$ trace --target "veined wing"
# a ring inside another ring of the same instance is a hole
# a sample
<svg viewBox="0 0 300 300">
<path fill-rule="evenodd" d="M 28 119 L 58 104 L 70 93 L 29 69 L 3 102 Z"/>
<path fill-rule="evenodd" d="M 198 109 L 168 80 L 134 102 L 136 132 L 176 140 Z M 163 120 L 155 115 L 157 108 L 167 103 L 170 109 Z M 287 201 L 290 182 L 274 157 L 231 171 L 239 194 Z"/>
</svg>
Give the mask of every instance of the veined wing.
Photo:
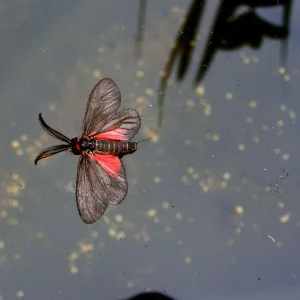
<svg viewBox="0 0 300 300">
<path fill-rule="evenodd" d="M 118 205 L 125 197 L 128 190 L 128 185 L 124 168 L 121 161 L 118 157 L 111 155 L 103 155 L 96 154 L 92 155 L 82 155 L 79 159 L 77 172 L 76 195 L 77 205 L 80 216 L 85 223 L 94 223 L 103 215 L 109 204 Z"/>
<path fill-rule="evenodd" d="M 139 115 L 137 111 L 133 109 L 127 109 L 119 112 L 110 117 L 107 122 L 103 127 L 101 131 L 96 133 L 92 133 L 91 135 L 99 139 L 125 140 L 130 140 L 136 135 L 140 128 L 141 122 Z"/>
<path fill-rule="evenodd" d="M 92 132 L 99 132 L 106 123 L 107 122 L 107 118 L 115 114 L 118 109 L 120 105 L 121 99 L 121 94 L 119 89 L 112 79 L 106 78 L 100 80 L 93 89 L 89 97 L 83 121 L 83 127 L 82 129 L 83 133 L 88 135 Z"/>
</svg>

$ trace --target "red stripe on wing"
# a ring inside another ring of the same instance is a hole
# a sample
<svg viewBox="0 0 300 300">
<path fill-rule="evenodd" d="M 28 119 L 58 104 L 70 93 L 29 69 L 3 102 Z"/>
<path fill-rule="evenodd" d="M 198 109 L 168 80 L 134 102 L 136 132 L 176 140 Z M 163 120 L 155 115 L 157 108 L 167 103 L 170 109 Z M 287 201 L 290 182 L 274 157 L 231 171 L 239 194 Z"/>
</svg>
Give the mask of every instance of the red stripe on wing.
<svg viewBox="0 0 300 300">
<path fill-rule="evenodd" d="M 114 179 L 115 179 L 118 177 L 121 170 L 122 164 L 121 166 L 121 161 L 117 156 L 111 155 L 107 155 L 93 154 L 95 155 L 88 154 L 88 155 L 91 159 L 95 159 L 108 174 L 108 175 Z"/>
<path fill-rule="evenodd" d="M 117 130 L 113 130 L 97 134 L 98 135 L 91 134 L 89 135 L 94 135 L 96 139 L 113 140 L 125 140 L 126 133 L 126 129 L 124 129 L 118 128 Z"/>
</svg>

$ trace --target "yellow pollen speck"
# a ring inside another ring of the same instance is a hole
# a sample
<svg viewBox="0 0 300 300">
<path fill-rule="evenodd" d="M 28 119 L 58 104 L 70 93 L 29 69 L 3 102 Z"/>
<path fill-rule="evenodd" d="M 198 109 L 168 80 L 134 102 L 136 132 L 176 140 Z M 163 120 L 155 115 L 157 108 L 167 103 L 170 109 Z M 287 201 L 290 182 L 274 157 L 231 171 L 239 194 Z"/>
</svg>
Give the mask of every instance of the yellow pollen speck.
<svg viewBox="0 0 300 300">
<path fill-rule="evenodd" d="M 297 117 L 295 112 L 293 110 L 289 110 L 289 115 L 290 119 L 294 120 L 295 118 L 296 120 L 296 116 Z"/>
<path fill-rule="evenodd" d="M 290 76 L 287 74 L 286 73 L 283 77 L 283 81 L 288 82 L 290 80 Z"/>
<path fill-rule="evenodd" d="M 204 115 L 206 116 L 210 116 L 212 113 L 212 108 L 210 104 L 206 104 L 204 110 Z"/>
<path fill-rule="evenodd" d="M 123 218 L 121 214 L 117 214 L 115 217 L 115 221 L 119 223 L 123 221 Z"/>
<path fill-rule="evenodd" d="M 43 143 L 39 140 L 36 140 L 35 142 L 35 146 L 39 148 L 42 148 L 43 147 Z"/>
<path fill-rule="evenodd" d="M 157 176 L 156 175 L 153 179 L 154 183 L 160 183 L 161 181 L 161 177 Z"/>
<path fill-rule="evenodd" d="M 199 184 L 202 189 L 202 190 L 204 193 L 208 193 L 209 191 L 209 187 L 204 181 L 200 181 Z"/>
<path fill-rule="evenodd" d="M 242 230 L 241 228 L 236 228 L 235 231 L 237 234 L 240 234 Z"/>
<path fill-rule="evenodd" d="M 198 173 L 194 173 L 192 174 L 191 175 L 192 179 L 195 180 L 199 179 L 199 174 Z"/>
<path fill-rule="evenodd" d="M 28 136 L 24 134 L 23 133 L 20 137 L 21 141 L 27 141 L 28 140 Z"/>
<path fill-rule="evenodd" d="M 194 173 L 194 168 L 193 167 L 189 167 L 186 172 L 191 175 L 192 174 Z"/>
<path fill-rule="evenodd" d="M 0 249 L 3 249 L 5 246 L 5 242 L 4 241 L 0 241 Z"/>
<path fill-rule="evenodd" d="M 77 274 L 79 270 L 78 267 L 75 266 L 71 266 L 70 268 L 70 272 L 73 274 Z"/>
<path fill-rule="evenodd" d="M 186 262 L 184 263 L 190 264 L 192 260 L 190 257 L 185 257 L 184 261 Z"/>
<path fill-rule="evenodd" d="M 146 103 L 146 98 L 144 96 L 140 96 L 136 98 L 136 103 L 139 105 Z"/>
<path fill-rule="evenodd" d="M 128 288 L 132 288 L 134 285 L 132 281 L 127 281 L 126 285 Z"/>
<path fill-rule="evenodd" d="M 280 208 L 284 208 L 284 203 L 282 202 L 278 202 L 278 205 L 276 205 Z"/>
<path fill-rule="evenodd" d="M 286 111 L 287 109 L 288 108 L 284 105 L 280 105 L 280 110 L 282 111 Z"/>
<path fill-rule="evenodd" d="M 69 255 L 69 261 L 73 261 L 78 259 L 80 257 L 79 253 L 75 252 L 73 252 L 73 253 Z"/>
<path fill-rule="evenodd" d="M 238 205 L 235 207 L 235 209 L 236 213 L 240 215 L 242 215 L 244 212 L 244 210 L 242 206 Z"/>
<path fill-rule="evenodd" d="M 245 149 L 245 145 L 243 144 L 239 144 L 238 147 L 239 152 L 240 151 L 244 151 Z"/>
<path fill-rule="evenodd" d="M 233 94 L 229 92 L 227 94 L 226 92 L 225 98 L 228 100 L 232 100 L 233 98 Z"/>
<path fill-rule="evenodd" d="M 218 142 L 220 140 L 220 136 L 218 134 L 214 134 L 212 137 L 212 139 L 214 142 Z"/>
<path fill-rule="evenodd" d="M 274 151 L 274 153 L 278 155 L 279 153 L 280 155 L 281 150 L 279 148 L 275 148 Z"/>
<path fill-rule="evenodd" d="M 162 204 L 162 208 L 164 209 L 168 209 L 170 206 L 171 205 L 167 202 L 165 200 Z"/>
<path fill-rule="evenodd" d="M 196 88 L 196 92 L 198 96 L 199 95 L 201 97 L 203 97 L 205 93 L 205 89 L 204 85 L 200 85 L 200 86 Z"/>
<path fill-rule="evenodd" d="M 19 148 L 19 149 L 16 150 L 16 155 L 18 156 L 22 156 L 24 152 L 23 151 L 23 150 Z"/>
<path fill-rule="evenodd" d="M 138 70 L 136 74 L 138 78 L 143 78 L 144 76 L 144 72 L 140 70 L 139 71 Z"/>
<path fill-rule="evenodd" d="M 89 243 L 90 244 L 81 244 L 80 247 L 82 253 L 86 253 L 90 252 L 94 250 L 94 248 L 93 244 Z"/>
<path fill-rule="evenodd" d="M 249 102 L 251 103 L 248 104 L 248 108 L 256 108 L 257 106 L 257 102 L 253 100 Z"/>
<path fill-rule="evenodd" d="M 286 153 L 282 155 L 282 159 L 285 161 L 289 160 L 290 156 L 290 155 Z"/>
<path fill-rule="evenodd" d="M 14 199 L 10 199 L 8 202 L 8 206 L 14 208 L 19 207 L 19 203 L 18 200 Z"/>
<path fill-rule="evenodd" d="M 283 215 L 279 218 L 280 223 L 287 223 L 289 220 L 291 216 L 290 213 L 287 213 Z"/>
<path fill-rule="evenodd" d="M 174 13 L 179 13 L 181 11 L 179 7 L 175 5 L 176 6 L 172 6 L 171 8 L 171 12 Z"/>
<path fill-rule="evenodd" d="M 254 136 L 253 139 L 253 140 L 255 143 L 259 143 L 260 139 L 258 136 Z"/>
<path fill-rule="evenodd" d="M 224 189 L 228 186 L 228 182 L 226 181 L 221 181 L 221 188 Z"/>
<path fill-rule="evenodd" d="M 191 109 L 194 108 L 195 104 L 194 100 L 190 99 L 186 101 L 186 106 Z"/>
<path fill-rule="evenodd" d="M 185 175 L 183 175 L 181 179 L 182 182 L 186 184 L 189 182 L 188 177 Z"/>
<path fill-rule="evenodd" d="M 278 120 L 277 123 L 278 126 L 281 127 L 285 124 L 284 123 L 283 120 Z"/>
<path fill-rule="evenodd" d="M 182 214 L 180 213 L 176 213 L 176 218 L 177 220 L 181 220 L 182 218 Z"/>
<path fill-rule="evenodd" d="M 8 214 L 7 211 L 6 211 L 2 209 L 1 211 L 0 209 L 0 217 L 2 218 L 6 218 Z"/>
<path fill-rule="evenodd" d="M 253 122 L 253 118 L 251 117 L 246 117 L 246 121 L 248 124 L 252 124 Z"/>
<path fill-rule="evenodd" d="M 119 240 L 122 239 L 126 237 L 126 233 L 123 231 L 119 231 L 121 232 L 117 233 L 116 238 L 117 239 Z"/>
<path fill-rule="evenodd" d="M 160 71 L 160 76 L 161 78 L 165 78 L 167 75 L 168 74 L 164 71 Z"/>
<path fill-rule="evenodd" d="M 112 228 L 109 228 L 108 232 L 109 236 L 114 237 L 116 236 L 116 230 Z"/>
<path fill-rule="evenodd" d="M 24 297 L 25 294 L 24 291 L 20 290 L 18 291 L 17 291 L 16 295 L 19 299 L 20 298 Z"/>
<path fill-rule="evenodd" d="M 159 140 L 159 134 L 157 133 L 151 132 L 153 133 L 149 133 L 149 138 L 153 143 L 157 143 Z"/>
<path fill-rule="evenodd" d="M 8 185 L 6 188 L 6 192 L 9 196 L 16 197 L 20 195 L 20 187 L 17 185 Z"/>
<path fill-rule="evenodd" d="M 285 74 L 286 71 L 284 67 L 280 67 L 278 70 L 278 73 L 281 75 Z"/>
<path fill-rule="evenodd" d="M 250 62 L 250 58 L 246 57 L 243 59 L 243 63 L 246 65 L 248 65 Z"/>
<path fill-rule="evenodd" d="M 44 235 L 42 232 L 37 232 L 36 237 L 37 235 L 37 238 L 41 239 L 42 237 L 43 239 Z"/>
<path fill-rule="evenodd" d="M 223 179 L 225 180 L 229 180 L 231 177 L 230 173 L 229 172 L 225 172 L 223 175 Z"/>
<path fill-rule="evenodd" d="M 270 192 L 271 191 L 271 187 L 269 186 L 265 186 L 264 191 L 266 192 Z"/>
<path fill-rule="evenodd" d="M 20 147 L 20 142 L 17 140 L 13 140 L 11 143 L 11 147 L 14 149 L 16 149 Z"/>
<path fill-rule="evenodd" d="M 154 94 L 154 93 L 153 89 L 149 88 L 148 87 L 145 91 L 146 95 L 151 96 L 155 95 Z"/>
<path fill-rule="evenodd" d="M 156 214 L 157 213 L 155 209 L 150 209 L 150 211 L 149 209 L 147 213 L 149 217 L 154 217 Z"/>
<path fill-rule="evenodd" d="M 101 78 L 101 74 L 99 70 L 94 70 L 93 73 L 94 78 L 99 79 Z"/>
<path fill-rule="evenodd" d="M 20 179 L 20 175 L 16 173 L 13 173 L 11 177 L 12 177 L 12 180 L 18 181 Z"/>
</svg>

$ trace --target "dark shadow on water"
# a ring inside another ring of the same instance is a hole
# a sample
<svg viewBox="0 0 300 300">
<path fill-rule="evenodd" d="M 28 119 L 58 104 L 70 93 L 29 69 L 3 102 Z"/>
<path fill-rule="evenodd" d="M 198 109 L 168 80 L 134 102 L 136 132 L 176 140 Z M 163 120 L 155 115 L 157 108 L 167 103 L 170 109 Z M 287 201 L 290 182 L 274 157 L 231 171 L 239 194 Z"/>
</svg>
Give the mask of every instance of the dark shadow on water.
<svg viewBox="0 0 300 300">
<path fill-rule="evenodd" d="M 146 299 L 153 300 L 175 300 L 175 299 L 157 292 L 151 292 L 147 293 L 144 293 L 138 294 L 134 296 L 127 299 L 128 300 L 148 300 Z"/>
<path fill-rule="evenodd" d="M 142 44 L 144 36 L 145 21 L 146 15 L 147 0 L 140 0 L 140 4 L 139 11 L 137 27 L 137 32 L 135 42 L 135 54 L 137 58 L 140 58 L 142 50 Z"/>
<path fill-rule="evenodd" d="M 292 0 L 258 0 L 254 1 L 232 0 L 222 0 L 219 4 L 213 24 L 211 28 L 202 57 L 199 63 L 198 70 L 194 82 L 195 86 L 199 85 L 203 80 L 219 50 L 226 51 L 234 51 L 245 46 L 258 50 L 262 45 L 265 38 L 282 40 L 281 55 L 281 64 L 286 66 L 287 44 L 287 39 L 289 34 Z M 158 115 L 156 127 L 154 132 L 158 133 L 162 125 L 163 119 L 163 114 L 164 100 L 169 80 L 172 74 L 172 71 L 176 63 L 178 65 L 176 78 L 178 82 L 183 81 L 191 64 L 191 60 L 193 55 L 197 40 L 197 33 L 200 32 L 200 25 L 205 8 L 206 1 L 193 0 L 188 10 L 185 18 L 177 33 L 174 44 L 170 52 L 168 59 L 162 72 L 161 78 L 158 90 Z M 274 7 L 279 5 L 283 10 L 282 25 L 278 25 L 274 24 L 260 16 L 255 10 L 262 7 Z M 136 43 L 139 55 L 141 50 L 141 45 L 143 34 L 143 26 L 145 18 L 146 1 L 141 1 L 138 26 L 139 30 L 137 36 Z M 237 15 L 236 12 L 242 6 L 247 6 L 248 10 Z"/>
</svg>

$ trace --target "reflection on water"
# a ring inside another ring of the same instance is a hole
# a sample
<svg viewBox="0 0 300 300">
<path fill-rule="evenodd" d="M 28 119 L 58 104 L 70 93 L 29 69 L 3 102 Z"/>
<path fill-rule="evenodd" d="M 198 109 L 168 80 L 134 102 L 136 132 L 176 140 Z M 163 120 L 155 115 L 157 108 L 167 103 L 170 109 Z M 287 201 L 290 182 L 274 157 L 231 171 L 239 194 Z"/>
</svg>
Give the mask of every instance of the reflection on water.
<svg viewBox="0 0 300 300">
<path fill-rule="evenodd" d="M 148 2 L 141 57 L 136 61 L 134 53 L 136 19 L 131 12 L 138 11 L 135 3 L 114 5 L 110 2 L 99 3 L 91 1 L 89 5 L 74 4 L 73 8 L 63 7 L 36 32 L 26 23 L 22 32 L 29 26 L 28 38 L 33 46 L 32 51 L 18 53 L 22 58 L 23 65 L 15 65 L 8 52 L 4 54 L 12 60 L 6 83 L 2 88 L 1 103 L 4 113 L 1 120 L 2 136 L 1 194 L 0 211 L 1 220 L 0 243 L 1 271 L 3 275 L 0 293 L 3 299 L 22 298 L 123 299 L 139 292 L 156 290 L 163 291 L 177 299 L 238 299 L 242 298 L 277 299 L 283 293 L 293 299 L 298 290 L 299 208 L 297 197 L 299 181 L 297 116 L 299 112 L 297 99 L 299 70 L 296 50 L 298 41 L 292 35 L 290 41 L 289 62 L 292 68 L 278 66 L 280 51 L 277 41 L 266 41 L 260 51 L 254 52 L 246 48 L 230 53 L 220 53 L 202 82 L 191 89 L 198 63 L 194 56 L 191 60 L 191 71 L 187 71 L 185 79 L 178 85 L 170 76 L 164 98 L 164 116 L 163 125 L 153 141 L 141 143 L 136 155 L 124 159 L 130 188 L 126 199 L 120 206 L 111 208 L 100 222 L 91 226 L 83 225 L 77 215 L 74 192 L 77 158 L 64 154 L 43 162 L 40 169 L 34 168 L 33 159 L 41 149 L 54 142 L 40 130 L 37 117 L 40 111 L 68 136 L 80 135 L 82 116 L 90 88 L 102 77 L 112 77 L 120 87 L 123 106 L 137 109 L 142 119 L 140 139 L 148 137 L 156 126 L 157 99 L 163 91 L 158 91 L 160 76 L 181 23 L 188 10 L 186 2 L 172 3 L 166 2 L 162 8 Z M 202 50 L 207 41 L 201 36 L 208 33 L 216 7 L 216 2 L 207 5 L 198 42 Z M 33 50 L 38 47 L 48 50 L 41 53 Z M 297 31 L 297 26 L 291 20 L 291 28 Z M 21 41 L 14 45 L 23 49 Z M 300 9 L 295 3 L 294 13 Z"/>
</svg>

